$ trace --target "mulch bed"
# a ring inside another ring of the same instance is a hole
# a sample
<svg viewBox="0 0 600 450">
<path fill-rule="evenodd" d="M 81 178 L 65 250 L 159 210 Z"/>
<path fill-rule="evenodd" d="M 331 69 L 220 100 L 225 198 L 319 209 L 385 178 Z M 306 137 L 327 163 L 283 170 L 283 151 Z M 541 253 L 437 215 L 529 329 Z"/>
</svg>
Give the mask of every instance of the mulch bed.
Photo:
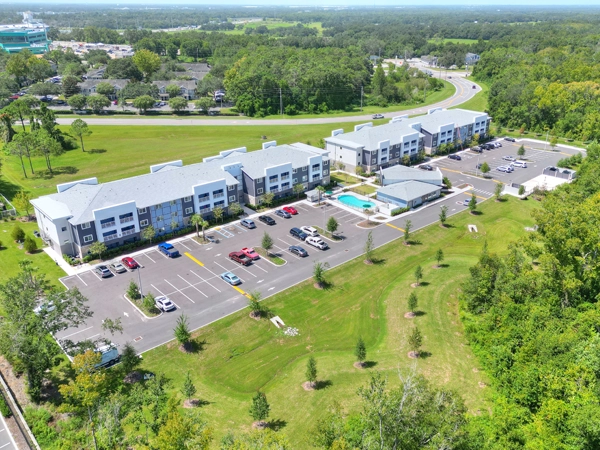
<svg viewBox="0 0 600 450">
<path fill-rule="evenodd" d="M 417 352 L 412 351 L 408 352 L 408 357 L 412 359 L 417 359 L 419 357 L 419 353 Z"/>
<path fill-rule="evenodd" d="M 302 386 L 305 391 L 312 391 L 316 389 L 317 385 L 317 383 L 315 382 L 311 382 L 307 381 L 303 383 L 302 382 Z"/>
<path fill-rule="evenodd" d="M 413 312 L 408 312 L 404 314 L 404 317 L 408 319 L 412 319 L 412 318 L 416 317 L 416 314 Z"/>
<path fill-rule="evenodd" d="M 192 342 L 187 342 L 189 343 L 182 344 L 179 346 L 179 350 L 184 353 L 188 353 L 188 354 L 193 352 L 193 346 Z"/>
<path fill-rule="evenodd" d="M 183 404 L 183 407 L 186 408 L 195 408 L 199 405 L 200 401 L 197 399 L 186 399 Z"/>
<path fill-rule="evenodd" d="M 364 260 L 364 262 L 363 260 L 364 264 L 369 265 L 373 265 L 373 261 L 369 260 Z"/>
<path fill-rule="evenodd" d="M 412 283 L 410 286 L 413 288 L 416 288 L 420 286 L 416 283 Z"/>
<path fill-rule="evenodd" d="M 268 423 L 265 421 L 255 421 L 254 423 L 253 421 L 252 427 L 255 429 L 262 430 L 268 427 Z"/>
<path fill-rule="evenodd" d="M 359 369 L 364 369 L 366 366 L 367 365 L 363 362 L 356 362 L 352 365 L 356 368 Z"/>
</svg>

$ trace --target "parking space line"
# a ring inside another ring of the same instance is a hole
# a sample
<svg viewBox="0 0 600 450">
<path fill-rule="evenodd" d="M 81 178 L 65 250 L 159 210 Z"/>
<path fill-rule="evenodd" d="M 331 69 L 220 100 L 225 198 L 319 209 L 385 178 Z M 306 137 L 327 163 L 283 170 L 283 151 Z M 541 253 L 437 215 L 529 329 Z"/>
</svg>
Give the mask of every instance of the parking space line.
<svg viewBox="0 0 600 450">
<path fill-rule="evenodd" d="M 298 205 L 293 207 L 297 208 L 295 209 L 300 209 L 304 211 L 308 211 L 306 212 L 310 211 L 304 207 Z"/>
<path fill-rule="evenodd" d="M 258 265 L 254 263 L 252 265 L 253 267 L 257 267 L 258 269 L 262 270 L 266 273 L 268 273 L 268 271 L 267 271 Z"/>
<path fill-rule="evenodd" d="M 248 229 L 244 228 L 246 227 L 243 227 L 238 224 L 234 224 L 232 225 L 239 229 L 243 231 L 244 232 L 248 232 Z"/>
<path fill-rule="evenodd" d="M 204 264 L 196 258 L 189 253 L 187 252 L 184 253 L 184 254 L 193 261 L 197 263 L 199 265 L 203 267 L 204 267 Z"/>
<path fill-rule="evenodd" d="M 296 244 L 291 244 L 287 242 L 280 238 L 277 239 L 279 240 L 285 244 L 289 246 L 295 245 Z"/>
<path fill-rule="evenodd" d="M 192 251 L 191 250 L 191 249 L 184 244 L 183 241 L 180 241 L 179 244 L 180 244 L 188 250 Z"/>
<path fill-rule="evenodd" d="M 236 286 L 232 286 L 234 289 L 243 295 L 249 298 L 250 297 L 249 294 L 248 294 L 244 291 Z"/>
<path fill-rule="evenodd" d="M 274 247 L 293 256 L 297 258 L 298 259 L 302 259 L 299 256 L 294 254 L 287 249 L 279 247 L 280 246 L 274 245 Z"/>
<path fill-rule="evenodd" d="M 219 292 L 221 292 L 221 290 L 220 290 L 214 286 L 202 277 L 196 273 L 194 271 L 190 270 L 191 273 L 196 276 L 201 280 L 206 283 L 210 286 L 212 287 Z"/>
<path fill-rule="evenodd" d="M 190 287 L 194 288 L 195 289 L 207 298 L 209 297 L 205 294 L 194 285 L 190 283 L 182 277 L 180 276 L 182 275 L 178 275 L 182 280 L 190 285 Z"/>
<path fill-rule="evenodd" d="M 61 337 L 60 339 L 65 339 L 74 335 L 88 330 L 94 327 L 92 326 L 89 327 L 70 334 L 66 336 Z"/>
<path fill-rule="evenodd" d="M 76 275 L 77 277 L 87 288 L 88 284 L 77 274 Z"/>
<path fill-rule="evenodd" d="M 98 276 L 95 272 L 95 270 L 93 270 L 89 271 L 101 281 L 103 281 L 101 277 Z"/>
<path fill-rule="evenodd" d="M 157 288 L 152 284 L 151 283 L 152 288 L 153 288 L 161 294 L 163 296 L 167 296 Z"/>
<path fill-rule="evenodd" d="M 141 254 L 147 257 L 154 263 L 156 263 L 156 261 L 155 261 L 146 253 Z"/>
<path fill-rule="evenodd" d="M 177 291 L 180 293 L 189 300 L 193 303 L 195 303 L 195 301 L 193 300 L 179 289 L 167 280 L 165 278 L 164 281 L 170 285 Z"/>
<path fill-rule="evenodd" d="M 386 223 L 387 226 L 391 227 L 400 231 L 405 232 L 405 230 L 396 226 L 393 225 L 389 223 Z"/>
<path fill-rule="evenodd" d="M 254 277 L 258 277 L 255 275 L 244 267 L 243 265 L 240 265 L 240 268 L 248 273 Z M 225 257 L 228 261 L 230 261 L 229 258 Z M 219 263 L 214 262 L 217 264 Z M 221 267 L 223 267 L 222 265 Z"/>
</svg>

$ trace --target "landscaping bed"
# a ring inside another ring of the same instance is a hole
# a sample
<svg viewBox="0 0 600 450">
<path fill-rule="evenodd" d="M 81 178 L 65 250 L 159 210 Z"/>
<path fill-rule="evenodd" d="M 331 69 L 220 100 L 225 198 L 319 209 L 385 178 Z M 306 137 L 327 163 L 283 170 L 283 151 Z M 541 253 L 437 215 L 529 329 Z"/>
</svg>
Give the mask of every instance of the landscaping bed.
<svg viewBox="0 0 600 450">
<path fill-rule="evenodd" d="M 286 264 L 286 260 L 277 255 L 272 253 L 273 252 L 266 252 L 266 250 L 261 247 L 254 247 L 254 250 L 262 257 L 266 259 L 272 263 L 278 266 L 281 266 Z"/>
</svg>

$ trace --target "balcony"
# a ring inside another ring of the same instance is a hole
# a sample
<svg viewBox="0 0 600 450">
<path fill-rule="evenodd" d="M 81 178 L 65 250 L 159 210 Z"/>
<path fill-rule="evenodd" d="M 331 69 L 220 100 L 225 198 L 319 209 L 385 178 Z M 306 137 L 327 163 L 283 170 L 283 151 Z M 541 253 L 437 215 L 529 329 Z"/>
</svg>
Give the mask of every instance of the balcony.
<svg viewBox="0 0 600 450">
<path fill-rule="evenodd" d="M 289 174 L 288 176 L 281 176 L 281 181 L 284 181 L 289 179 L 290 178 Z"/>
<path fill-rule="evenodd" d="M 127 230 L 122 232 L 122 236 L 126 236 L 129 235 L 136 233 L 135 229 L 131 229 L 133 230 Z"/>
<path fill-rule="evenodd" d="M 133 216 L 128 216 L 130 217 L 127 217 L 120 219 L 120 223 L 122 224 L 133 221 L 134 220 Z"/>
<path fill-rule="evenodd" d="M 215 199 L 222 198 L 226 195 L 224 193 L 220 193 L 218 194 L 213 194 L 213 200 Z"/>
<path fill-rule="evenodd" d="M 112 227 L 116 225 L 115 221 L 110 222 L 104 223 L 101 226 L 102 229 L 107 228 Z"/>
<path fill-rule="evenodd" d="M 108 236 L 106 236 L 104 238 L 104 242 L 107 242 L 116 239 L 118 239 L 118 235 L 116 233 Z"/>
<path fill-rule="evenodd" d="M 210 196 L 206 195 L 208 196 L 199 197 L 198 199 L 198 202 L 201 203 L 205 202 L 210 201 Z"/>
</svg>

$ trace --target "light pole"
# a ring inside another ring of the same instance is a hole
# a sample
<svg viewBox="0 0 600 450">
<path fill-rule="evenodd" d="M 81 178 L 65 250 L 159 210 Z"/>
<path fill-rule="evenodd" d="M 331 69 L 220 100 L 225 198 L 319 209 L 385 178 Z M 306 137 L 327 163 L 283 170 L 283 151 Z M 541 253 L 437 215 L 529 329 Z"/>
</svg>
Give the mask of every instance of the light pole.
<svg viewBox="0 0 600 450">
<path fill-rule="evenodd" d="M 544 151 L 545 151 L 547 146 L 549 133 L 549 129 L 547 129 L 547 134 L 545 142 Z"/>
<path fill-rule="evenodd" d="M 141 279 L 141 275 L 140 271 L 141 269 L 138 263 L 137 273 L 138 271 L 138 279 L 140 294 L 141 298 L 143 298 L 143 291 Z"/>
</svg>

